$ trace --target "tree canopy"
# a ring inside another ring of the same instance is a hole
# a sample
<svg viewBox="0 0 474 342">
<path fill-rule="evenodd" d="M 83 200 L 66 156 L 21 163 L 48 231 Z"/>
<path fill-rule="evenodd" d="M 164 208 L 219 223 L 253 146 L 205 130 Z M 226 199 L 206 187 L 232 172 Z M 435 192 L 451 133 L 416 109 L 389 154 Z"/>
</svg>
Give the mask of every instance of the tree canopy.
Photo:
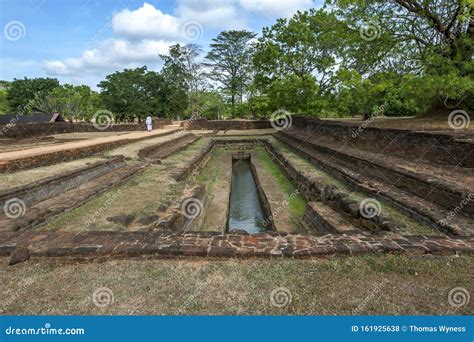
<svg viewBox="0 0 474 342">
<path fill-rule="evenodd" d="M 296 13 L 290 18 L 277 19 L 275 23 L 258 34 L 247 30 L 232 30 L 220 32 L 205 49 L 197 44 L 177 44 L 170 46 L 168 53 L 157 56 L 157 62 L 162 62 L 161 71 L 149 71 L 146 66 L 114 72 L 99 83 L 100 95 L 86 86 L 59 85 L 58 80 L 49 78 L 21 79 L 2 83 L 0 89 L 0 110 L 14 112 L 29 110 L 57 111 L 69 118 L 88 120 L 98 108 L 112 111 L 118 121 L 140 120 L 149 114 L 173 118 L 194 117 L 222 118 L 231 117 L 268 117 L 275 111 L 284 109 L 297 114 L 333 117 L 382 114 L 392 116 L 419 115 L 459 109 L 474 110 L 474 0 L 326 0 L 324 7 Z"/>
</svg>

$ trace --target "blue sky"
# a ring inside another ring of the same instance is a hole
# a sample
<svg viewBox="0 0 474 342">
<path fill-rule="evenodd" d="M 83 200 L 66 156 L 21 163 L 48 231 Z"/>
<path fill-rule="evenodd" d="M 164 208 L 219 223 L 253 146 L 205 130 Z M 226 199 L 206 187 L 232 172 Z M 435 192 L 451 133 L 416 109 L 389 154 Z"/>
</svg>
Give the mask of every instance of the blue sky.
<svg viewBox="0 0 474 342">
<path fill-rule="evenodd" d="M 110 73 L 125 68 L 147 65 L 149 69 L 158 70 L 161 66 L 158 53 L 166 53 L 170 45 L 177 43 L 198 43 L 206 50 L 209 43 L 220 31 L 230 29 L 246 29 L 260 32 L 263 27 L 272 25 L 278 17 L 289 17 L 297 11 L 322 6 L 322 0 L 140 0 L 0 0 L 1 8 L 0 15 L 2 31 L 0 51 L 0 79 L 10 81 L 15 78 L 32 77 L 57 77 L 62 83 L 87 84 L 96 90 L 97 83 Z"/>
</svg>

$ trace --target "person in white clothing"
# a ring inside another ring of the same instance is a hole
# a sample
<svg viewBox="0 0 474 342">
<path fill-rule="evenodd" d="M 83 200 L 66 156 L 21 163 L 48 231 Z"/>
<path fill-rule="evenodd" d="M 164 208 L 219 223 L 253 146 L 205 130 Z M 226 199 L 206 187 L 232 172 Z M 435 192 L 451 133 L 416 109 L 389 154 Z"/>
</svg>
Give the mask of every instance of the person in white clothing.
<svg viewBox="0 0 474 342">
<path fill-rule="evenodd" d="M 149 116 L 147 116 L 146 121 L 147 129 L 149 132 L 152 131 L 152 118 L 149 114 Z"/>
</svg>

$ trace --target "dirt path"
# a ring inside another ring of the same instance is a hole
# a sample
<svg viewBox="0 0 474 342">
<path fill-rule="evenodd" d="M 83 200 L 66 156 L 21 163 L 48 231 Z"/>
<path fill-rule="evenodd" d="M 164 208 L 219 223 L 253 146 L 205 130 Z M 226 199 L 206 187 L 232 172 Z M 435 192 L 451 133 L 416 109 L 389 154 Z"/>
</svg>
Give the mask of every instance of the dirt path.
<svg viewBox="0 0 474 342">
<path fill-rule="evenodd" d="M 147 137 L 151 137 L 168 132 L 172 132 L 175 128 L 170 128 L 158 129 L 151 132 L 133 132 L 124 134 L 122 133 L 112 136 L 103 137 L 87 140 L 78 141 L 61 144 L 43 146 L 16 151 L 0 153 L 0 160 L 9 160 L 41 155 L 60 151 L 92 146 L 100 144 L 128 140 L 133 140 Z"/>
</svg>

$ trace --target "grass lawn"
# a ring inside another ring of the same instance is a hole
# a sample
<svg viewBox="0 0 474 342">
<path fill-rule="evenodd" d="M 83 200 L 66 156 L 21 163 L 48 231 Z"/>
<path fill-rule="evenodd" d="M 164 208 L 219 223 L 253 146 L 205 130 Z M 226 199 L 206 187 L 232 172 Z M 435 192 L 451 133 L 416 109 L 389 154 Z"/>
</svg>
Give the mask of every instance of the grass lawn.
<svg viewBox="0 0 474 342">
<path fill-rule="evenodd" d="M 474 257 L 436 257 L 426 258 L 395 255 L 370 255 L 358 257 L 337 257 L 325 259 L 299 260 L 113 260 L 102 263 L 74 264 L 63 265 L 48 261 L 33 260 L 10 267 L 6 267 L 7 259 L 0 259 L 0 308 L 7 314 L 242 314 L 324 315 L 371 314 L 432 314 L 436 315 L 455 314 L 474 314 L 474 301 L 460 308 L 451 307 L 448 301 L 448 292 L 455 287 L 463 287 L 472 294 L 474 289 Z M 114 302 L 106 307 L 96 307 L 91 299 L 95 290 L 106 286 L 113 292 Z M 282 307 L 275 306 L 271 300 L 271 292 L 280 288 L 285 294 Z"/>
<path fill-rule="evenodd" d="M 263 147 L 257 147 L 253 150 L 252 154 L 257 157 L 259 161 L 265 169 L 273 178 L 280 189 L 286 196 L 286 198 L 288 201 L 288 206 L 290 214 L 294 219 L 295 222 L 300 220 L 303 217 L 306 205 L 306 201 L 303 196 L 297 193 L 295 188 L 288 178 L 284 175 L 282 171 L 278 166 L 270 157 L 266 151 Z"/>
</svg>

